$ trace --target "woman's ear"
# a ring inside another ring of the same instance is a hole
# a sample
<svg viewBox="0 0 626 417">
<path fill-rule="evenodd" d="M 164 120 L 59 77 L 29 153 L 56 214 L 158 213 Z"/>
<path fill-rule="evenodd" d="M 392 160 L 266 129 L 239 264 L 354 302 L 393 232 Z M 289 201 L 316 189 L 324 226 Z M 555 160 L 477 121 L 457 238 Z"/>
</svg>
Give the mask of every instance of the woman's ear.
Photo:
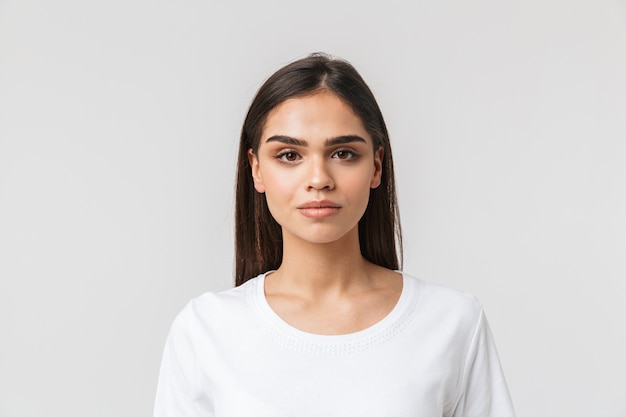
<svg viewBox="0 0 626 417">
<path fill-rule="evenodd" d="M 382 171 L 382 164 L 384 156 L 384 149 L 381 145 L 374 153 L 374 171 L 370 185 L 371 189 L 377 188 L 381 183 Z"/>
<path fill-rule="evenodd" d="M 259 163 L 258 158 L 254 153 L 251 147 L 248 151 L 248 160 L 251 167 L 251 171 L 255 189 L 260 193 L 264 193 L 265 189 L 259 167 Z"/>
</svg>

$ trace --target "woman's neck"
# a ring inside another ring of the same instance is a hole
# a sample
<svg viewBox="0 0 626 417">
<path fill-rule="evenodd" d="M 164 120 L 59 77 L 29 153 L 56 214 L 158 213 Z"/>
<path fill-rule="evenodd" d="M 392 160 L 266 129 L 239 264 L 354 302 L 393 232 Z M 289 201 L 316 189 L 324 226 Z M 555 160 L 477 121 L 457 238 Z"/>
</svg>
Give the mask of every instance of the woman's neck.
<svg viewBox="0 0 626 417">
<path fill-rule="evenodd" d="M 318 294 L 339 293 L 368 284 L 369 273 L 373 265 L 364 259 L 361 255 L 357 231 L 348 235 L 339 241 L 321 244 L 308 242 L 284 236 L 283 255 L 281 266 L 273 275 L 272 279 L 277 288 L 304 293 L 314 296 Z"/>
<path fill-rule="evenodd" d="M 396 304 L 402 291 L 402 276 L 392 271 L 369 262 L 361 255 L 357 233 L 343 237 L 339 242 L 316 244 L 302 240 L 283 236 L 284 247 L 283 262 L 276 272 L 266 276 L 264 288 L 267 301 L 276 314 L 289 324 L 301 330 L 316 334 L 346 334 L 364 329 L 378 322 L 390 312 Z"/>
</svg>

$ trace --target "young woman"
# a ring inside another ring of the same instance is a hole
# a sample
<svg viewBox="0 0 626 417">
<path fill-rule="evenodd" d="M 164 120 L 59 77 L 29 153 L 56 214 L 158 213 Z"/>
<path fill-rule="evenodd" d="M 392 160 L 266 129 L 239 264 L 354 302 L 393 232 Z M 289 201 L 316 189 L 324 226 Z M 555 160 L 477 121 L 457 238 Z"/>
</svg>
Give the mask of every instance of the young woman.
<svg viewBox="0 0 626 417">
<path fill-rule="evenodd" d="M 446 287 L 429 284 L 398 271 L 401 247 L 391 150 L 385 122 L 370 89 L 350 63 L 316 53 L 280 69 L 263 84 L 252 103 L 243 126 L 239 151 L 236 199 L 236 288 L 218 293 L 207 293 L 191 301 L 175 319 L 165 347 L 155 406 L 155 416 L 268 417 L 392 416 L 397 417 L 510 417 L 514 413 L 492 338 L 480 305 L 472 296 Z"/>
</svg>

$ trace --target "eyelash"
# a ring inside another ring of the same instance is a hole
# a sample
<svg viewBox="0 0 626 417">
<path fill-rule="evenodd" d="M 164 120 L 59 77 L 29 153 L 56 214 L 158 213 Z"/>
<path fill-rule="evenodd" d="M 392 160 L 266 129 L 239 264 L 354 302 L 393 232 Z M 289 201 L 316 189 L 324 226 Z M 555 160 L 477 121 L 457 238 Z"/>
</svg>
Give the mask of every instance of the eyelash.
<svg viewBox="0 0 626 417">
<path fill-rule="evenodd" d="M 352 160 L 358 158 L 359 154 L 351 150 L 347 149 L 337 149 L 332 155 L 332 157 L 337 159 L 344 160 Z M 344 158 L 335 157 L 340 153 L 344 153 L 349 155 L 348 157 Z"/>
<path fill-rule="evenodd" d="M 290 150 L 284 150 L 275 156 L 275 158 L 281 162 L 289 164 L 290 163 L 294 163 L 298 159 L 302 158 L 301 157 L 296 151 Z M 291 155 L 296 156 L 296 160 L 289 160 L 285 158 L 289 155 Z"/>
<path fill-rule="evenodd" d="M 293 150 L 284 150 L 275 156 L 276 159 L 283 163 L 290 164 L 295 163 L 297 160 L 302 158 L 300 154 Z M 336 159 L 344 161 L 350 161 L 355 159 L 360 156 L 357 152 L 347 149 L 338 149 L 331 154 L 331 158 Z M 341 153 L 345 153 L 347 157 L 342 158 L 337 155 Z M 292 160 L 287 159 L 288 155 L 297 158 Z"/>
</svg>

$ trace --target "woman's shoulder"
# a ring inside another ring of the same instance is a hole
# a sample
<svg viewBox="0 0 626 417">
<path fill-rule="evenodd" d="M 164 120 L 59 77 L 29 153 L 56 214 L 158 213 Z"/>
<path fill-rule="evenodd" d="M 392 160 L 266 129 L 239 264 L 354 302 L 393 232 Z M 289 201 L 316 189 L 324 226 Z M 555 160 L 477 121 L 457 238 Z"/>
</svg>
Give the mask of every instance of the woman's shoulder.
<svg viewBox="0 0 626 417">
<path fill-rule="evenodd" d="M 413 287 L 414 296 L 420 298 L 420 315 L 427 315 L 437 316 L 447 320 L 454 320 L 467 321 L 468 324 L 477 322 L 483 314 L 483 308 L 478 298 L 471 293 L 467 291 L 447 285 L 426 280 L 404 273 L 403 274 L 405 283 Z"/>
<path fill-rule="evenodd" d="M 259 277 L 255 277 L 236 287 L 217 291 L 208 291 L 200 295 L 189 300 L 179 312 L 174 320 L 173 327 L 179 327 L 214 326 L 223 323 L 230 323 L 244 317 L 249 306 L 250 298 L 253 295 L 258 283 Z"/>
</svg>

